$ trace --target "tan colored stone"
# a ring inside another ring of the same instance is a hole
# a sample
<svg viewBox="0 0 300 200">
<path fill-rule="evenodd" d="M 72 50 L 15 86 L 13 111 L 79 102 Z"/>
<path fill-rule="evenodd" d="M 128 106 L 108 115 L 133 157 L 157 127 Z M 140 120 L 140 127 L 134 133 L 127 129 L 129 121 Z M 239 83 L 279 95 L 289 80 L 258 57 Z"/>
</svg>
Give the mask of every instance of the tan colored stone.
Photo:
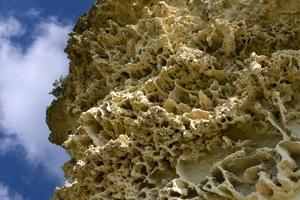
<svg viewBox="0 0 300 200">
<path fill-rule="evenodd" d="M 267 200 L 300 199 L 300 4 L 298 0 L 206 0 L 105 0 L 96 2 L 90 12 L 80 18 L 72 33 L 66 49 L 70 59 L 70 72 L 63 84 L 63 92 L 47 110 L 47 122 L 51 130 L 50 141 L 63 146 L 72 158 L 63 167 L 68 183 L 56 190 L 53 196 L 53 200 L 107 200 L 166 199 L 215 200 Z"/>
</svg>

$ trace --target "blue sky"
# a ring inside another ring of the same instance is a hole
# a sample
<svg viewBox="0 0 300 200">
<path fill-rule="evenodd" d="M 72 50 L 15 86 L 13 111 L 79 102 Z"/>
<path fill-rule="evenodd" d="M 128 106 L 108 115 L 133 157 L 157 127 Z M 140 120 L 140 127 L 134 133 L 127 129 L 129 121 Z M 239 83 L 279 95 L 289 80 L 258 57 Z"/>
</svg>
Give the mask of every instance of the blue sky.
<svg viewBox="0 0 300 200">
<path fill-rule="evenodd" d="M 53 98 L 48 94 L 51 90 L 53 81 L 68 71 L 68 60 L 63 50 L 66 45 L 68 35 L 80 15 L 88 11 L 94 1 L 88 0 L 0 0 L 0 200 L 43 200 L 49 199 L 56 185 L 63 184 L 64 180 L 60 167 L 68 158 L 64 150 L 51 144 L 47 140 L 49 131 L 45 123 L 45 110 Z"/>
</svg>

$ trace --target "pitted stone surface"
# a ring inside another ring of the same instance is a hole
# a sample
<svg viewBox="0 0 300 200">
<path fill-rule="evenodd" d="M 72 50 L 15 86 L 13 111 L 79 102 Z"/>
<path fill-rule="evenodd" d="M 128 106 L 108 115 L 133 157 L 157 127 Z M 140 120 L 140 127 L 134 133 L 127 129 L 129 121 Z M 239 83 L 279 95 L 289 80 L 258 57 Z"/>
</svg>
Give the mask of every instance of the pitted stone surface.
<svg viewBox="0 0 300 200">
<path fill-rule="evenodd" d="M 47 122 L 52 132 L 49 138 L 51 142 L 61 145 L 67 150 L 72 159 L 63 166 L 68 183 L 56 190 L 53 196 L 53 200 L 106 200 L 110 199 L 127 200 L 145 199 L 176 200 L 182 199 L 199 200 L 300 200 L 300 9 L 299 0 L 128 0 L 104 0 L 95 3 L 90 12 L 80 18 L 72 33 L 66 49 L 70 59 L 70 71 L 63 84 L 63 93 L 51 105 L 47 111 Z"/>
</svg>

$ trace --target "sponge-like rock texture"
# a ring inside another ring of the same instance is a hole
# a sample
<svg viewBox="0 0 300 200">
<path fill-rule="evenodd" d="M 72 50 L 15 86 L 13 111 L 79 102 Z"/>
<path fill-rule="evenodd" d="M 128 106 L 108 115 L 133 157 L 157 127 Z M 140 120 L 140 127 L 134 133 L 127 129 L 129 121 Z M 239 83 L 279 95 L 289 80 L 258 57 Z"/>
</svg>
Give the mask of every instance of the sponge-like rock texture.
<svg viewBox="0 0 300 200">
<path fill-rule="evenodd" d="M 69 74 L 63 82 L 63 92 L 47 110 L 47 122 L 51 130 L 50 141 L 63 146 L 71 156 L 71 160 L 65 164 L 63 168 L 68 182 L 65 186 L 58 188 L 53 196 L 53 200 L 107 200 L 111 199 L 126 200 L 183 199 L 200 200 L 300 200 L 300 0 L 104 0 L 95 3 L 90 12 L 80 18 L 72 33 L 66 49 L 71 61 Z"/>
</svg>

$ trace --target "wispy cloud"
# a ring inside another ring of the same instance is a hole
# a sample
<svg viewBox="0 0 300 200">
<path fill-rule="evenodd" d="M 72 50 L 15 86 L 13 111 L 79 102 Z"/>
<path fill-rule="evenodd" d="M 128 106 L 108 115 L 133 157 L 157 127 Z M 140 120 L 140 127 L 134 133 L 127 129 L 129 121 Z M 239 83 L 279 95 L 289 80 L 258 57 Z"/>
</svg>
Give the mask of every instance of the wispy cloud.
<svg viewBox="0 0 300 200">
<path fill-rule="evenodd" d="M 25 12 L 25 15 L 32 17 L 39 17 L 41 13 L 41 11 L 35 8 L 31 8 L 31 9 Z"/>
<path fill-rule="evenodd" d="M 1 139 L 0 140 L 0 156 L 9 152 L 13 149 L 15 149 L 20 146 L 19 143 L 19 142 L 15 137 L 11 136 L 5 135 L 5 137 Z"/>
<path fill-rule="evenodd" d="M 24 200 L 22 196 L 17 193 L 15 193 L 9 190 L 11 189 L 7 188 L 9 187 L 1 183 L 0 184 L 0 199 L 3 200 Z"/>
<path fill-rule="evenodd" d="M 60 167 L 67 158 L 66 154 L 62 149 L 51 144 L 47 140 L 49 132 L 48 128 L 45 122 L 45 114 L 46 106 L 51 103 L 52 98 L 48 93 L 51 91 L 54 80 L 59 78 L 61 74 L 67 73 L 68 60 L 63 51 L 71 28 L 70 25 L 61 24 L 54 18 L 50 18 L 43 22 L 37 24 L 33 35 L 34 39 L 32 43 L 24 50 L 21 45 L 15 44 L 13 38 L 24 34 L 27 30 L 18 20 L 12 17 L 0 18 L 0 116 L 0 129 L 4 137 L 0 141 L 0 151 L 5 152 L 13 150 L 15 145 L 21 145 L 26 150 L 27 160 L 34 165 L 43 165 L 51 175 L 62 178 Z"/>
<path fill-rule="evenodd" d="M 21 25 L 19 21 L 18 21 L 13 17 L 9 17 L 5 19 L 4 18 L 0 18 L 0 38 L 1 40 L 6 39 L 11 37 L 20 35 L 24 33 L 24 32 Z"/>
</svg>

